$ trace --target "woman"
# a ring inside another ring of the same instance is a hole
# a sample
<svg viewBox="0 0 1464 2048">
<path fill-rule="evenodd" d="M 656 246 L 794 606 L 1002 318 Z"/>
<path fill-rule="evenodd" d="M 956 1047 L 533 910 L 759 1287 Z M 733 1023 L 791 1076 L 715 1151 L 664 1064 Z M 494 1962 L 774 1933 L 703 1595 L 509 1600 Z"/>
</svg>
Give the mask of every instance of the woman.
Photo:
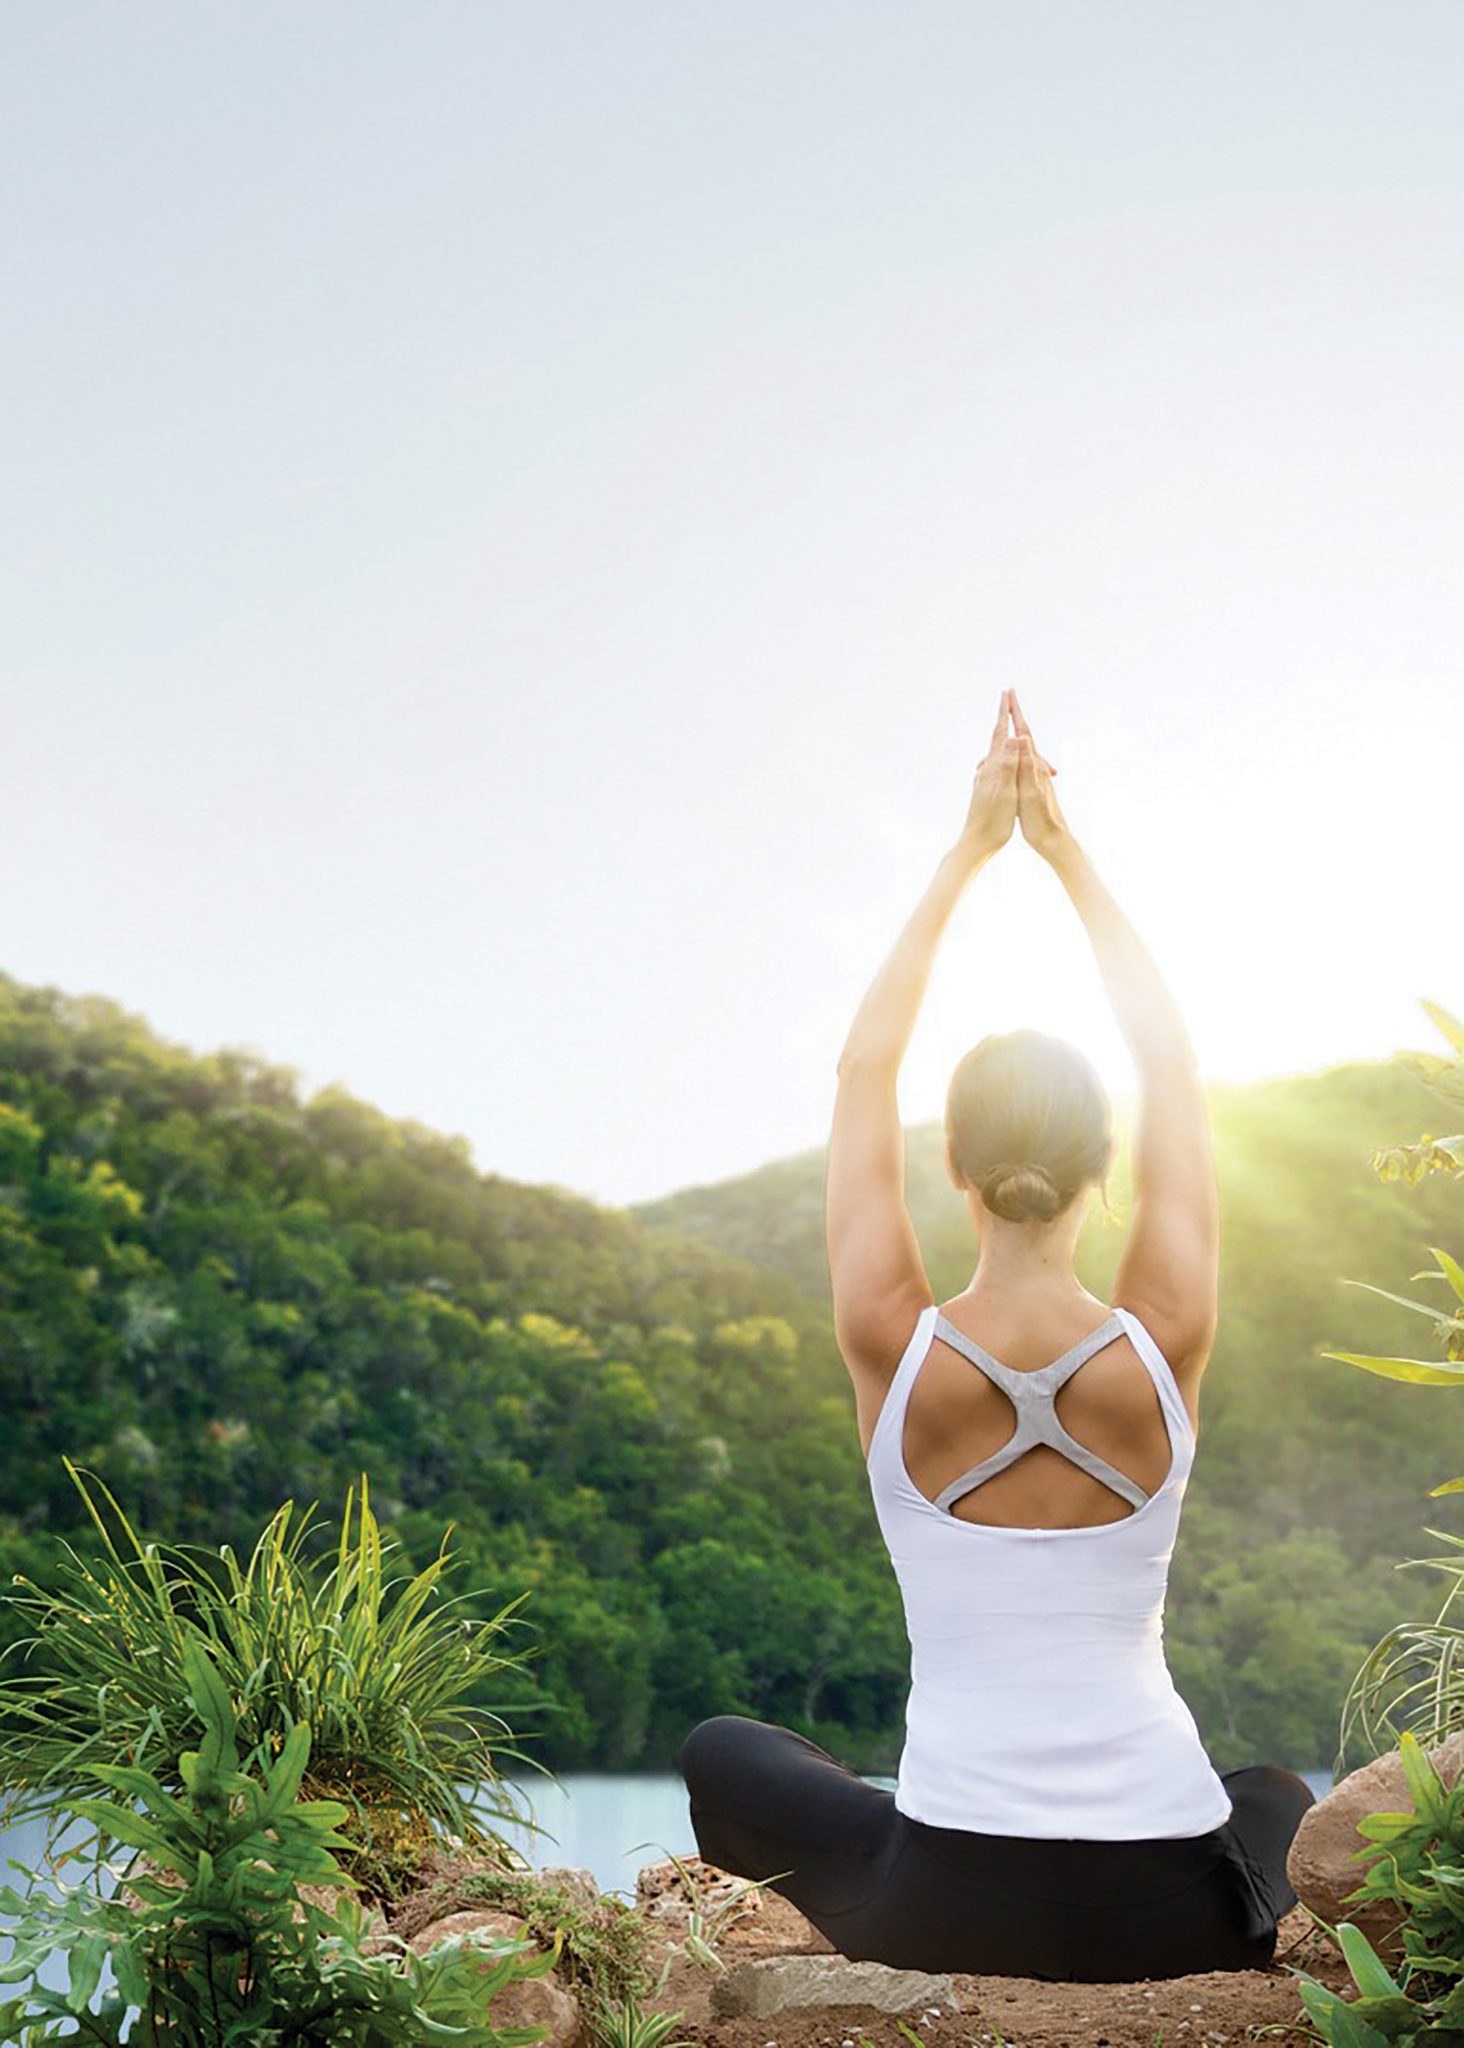
<svg viewBox="0 0 1464 2048">
<path fill-rule="evenodd" d="M 718 1715 L 694 1727 L 678 1755 L 701 1856 L 731 1873 L 772 1881 L 846 1956 L 917 1968 L 1108 1982 L 1268 1964 L 1279 1916 L 1296 1902 L 1284 1869 L 1291 1838 L 1313 1794 L 1295 1773 L 1263 1765 L 1217 1774 L 1167 1668 L 1161 1635 L 1168 1569 L 1196 1439 L 1200 1383 L 1216 1329 L 1219 1217 L 1206 1108 L 1186 1028 L 1148 953 L 1069 831 L 1015 692 L 1005 692 L 961 833 L 860 1006 L 841 1058 L 828 1164 L 827 1227 L 837 1339 L 850 1372 L 877 1520 L 900 1583 L 913 1657 L 897 1789 L 880 1791 L 796 1732 L 743 1716 Z M 1108 1105 L 1090 1062 L 1063 1042 L 1023 1030 L 983 1040 L 957 1067 L 947 1105 L 946 1162 L 974 1222 L 980 1259 L 969 1287 L 937 1306 L 903 1199 L 903 1143 L 895 1086 L 938 942 L 959 896 L 1016 829 L 1054 870 L 1083 922 L 1141 1080 L 1132 1221 L 1108 1305 L 1078 1283 L 1072 1259 L 1088 1203 L 1114 1155 Z"/>
</svg>

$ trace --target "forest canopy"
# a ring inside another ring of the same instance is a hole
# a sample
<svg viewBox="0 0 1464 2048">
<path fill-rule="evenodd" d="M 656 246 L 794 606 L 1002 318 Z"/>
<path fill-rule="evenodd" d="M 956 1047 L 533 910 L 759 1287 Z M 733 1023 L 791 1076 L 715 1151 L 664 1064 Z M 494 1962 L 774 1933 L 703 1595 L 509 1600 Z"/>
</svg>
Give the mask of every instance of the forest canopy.
<svg viewBox="0 0 1464 2048">
<path fill-rule="evenodd" d="M 0 1568 L 46 1577 L 59 1537 L 88 1542 L 63 1455 L 98 1473 L 145 1532 L 171 1541 L 244 1543 L 283 1500 L 319 1501 L 328 1520 L 362 1472 L 407 1566 L 430 1559 L 447 1522 L 486 1615 L 529 1588 L 521 1614 L 538 1656 L 490 1702 L 549 1767 L 668 1768 L 689 1725 L 712 1712 L 743 1712 L 797 1726 L 864 1771 L 895 1769 L 909 1660 L 895 1583 L 872 1516 L 847 1377 L 833 1343 L 822 1242 L 819 1152 L 628 1212 L 478 1170 L 466 1141 L 391 1118 L 335 1087 L 305 1098 L 292 1071 L 237 1050 L 198 1055 L 168 1044 L 117 1004 L 0 981 Z M 1331 1762 L 1342 1695 L 1366 1648 L 1400 1613 L 1429 1611 L 1430 1589 L 1395 1571 L 1427 1518 L 1448 1528 L 1459 1504 L 1424 1502 L 1443 1467 L 1464 1469 L 1464 1411 L 1319 1359 L 1319 1347 L 1387 1350 L 1408 1318 L 1341 1277 L 1396 1282 L 1432 1242 L 1455 1243 L 1457 1194 L 1448 1184 L 1382 1185 L 1368 1160 L 1428 1124 L 1432 1098 L 1402 1067 L 1384 1062 L 1211 1091 L 1223 1206 L 1222 1324 L 1202 1396 L 1200 1451 L 1176 1557 L 1166 1640 L 1173 1671 L 1221 1768 L 1264 1758 L 1304 1768 Z M 937 1129 L 909 1133 L 909 1193 L 936 1294 L 957 1292 L 975 1261 L 969 1221 L 944 1177 Z M 1112 1182 L 1118 1220 L 1091 1215 L 1078 1258 L 1084 1284 L 1105 1296 L 1121 1240 L 1127 1149 Z"/>
</svg>

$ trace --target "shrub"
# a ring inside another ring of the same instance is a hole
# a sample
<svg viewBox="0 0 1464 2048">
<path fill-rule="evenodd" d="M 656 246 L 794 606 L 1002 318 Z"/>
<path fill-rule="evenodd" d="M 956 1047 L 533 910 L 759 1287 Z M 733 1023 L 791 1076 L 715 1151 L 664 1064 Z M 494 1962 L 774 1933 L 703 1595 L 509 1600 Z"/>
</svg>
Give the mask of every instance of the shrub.
<svg viewBox="0 0 1464 2048">
<path fill-rule="evenodd" d="M 1401 1909 L 1403 1957 L 1396 1976 L 1387 1969 L 1359 1928 L 1347 1922 L 1335 1930 L 1359 1996 L 1349 2002 L 1304 1972 L 1297 1972 L 1304 2005 L 1325 2040 L 1341 2048 L 1376 2048 L 1376 2043 L 1464 2040 L 1464 1776 L 1448 1791 L 1416 1737 L 1406 1731 L 1399 1746 L 1412 1810 L 1372 1814 L 1357 1824 L 1368 1845 L 1355 1854 L 1369 1865 L 1362 1883 L 1347 1898 L 1346 1904 L 1391 1903 Z"/>
<path fill-rule="evenodd" d="M 95 1764 L 146 1766 L 171 1791 L 179 1787 L 182 1755 L 192 1738 L 186 1670 L 189 1648 L 202 1647 L 220 1674 L 247 1751 L 278 1744 L 296 1723 L 313 1730 L 305 1791 L 347 1803 L 361 1841 L 353 1866 L 387 1893 L 436 1829 L 512 1861 L 504 1843 L 482 1821 L 509 1815 L 528 1828 L 497 1759 L 518 1754 L 499 1715 L 469 1699 L 534 1651 L 506 1654 L 499 1641 L 518 1600 L 485 1622 L 462 1613 L 469 1595 L 442 1596 L 454 1560 L 446 1548 L 416 1575 L 392 1577 L 365 1479 L 348 1497 L 334 1558 L 319 1562 L 311 1553 L 314 1508 L 287 1503 L 272 1517 L 243 1565 L 228 1545 L 216 1551 L 142 1541 L 105 1485 L 67 1464 L 100 1540 L 100 1556 L 86 1559 L 68 1545 L 52 1589 L 17 1576 L 22 1591 L 4 1596 L 28 1616 L 33 1633 L 6 1653 L 10 1671 L 0 1678 L 0 1785 L 12 1791 L 11 1813 L 54 1811 L 56 1798 L 80 1792 Z M 40 1668 L 19 1672 L 22 1657 Z"/>
<path fill-rule="evenodd" d="M 136 1903 L 83 1886 L 61 1895 L 0 1890 L 0 1907 L 14 1917 L 14 1951 L 0 1982 L 31 1981 L 25 1994 L 0 2005 L 2 2038 L 29 2048 L 61 2041 L 88 2041 L 131 2048 L 225 2048 L 225 2044 L 292 2044 L 292 2048 L 415 2048 L 424 2039 L 445 2037 L 502 2048 L 527 2048 L 544 2037 L 542 2028 L 495 2031 L 487 2019 L 493 1994 L 509 1982 L 553 1969 L 556 1953 L 531 1957 L 526 1943 L 445 1943 L 424 1958 L 394 1953 L 389 1937 L 374 1936 L 368 1953 L 361 1907 L 351 1900 L 333 1912 L 301 1898 L 301 1885 L 349 1885 L 338 1857 L 352 1846 L 337 1830 L 349 1811 L 340 1801 L 299 1799 L 310 1757 L 311 1731 L 303 1721 L 291 1725 L 272 1763 L 258 1752 L 240 1762 L 233 1706 L 217 1669 L 197 1641 L 181 1649 L 188 1709 L 203 1726 L 202 1740 L 179 1756 L 179 1796 L 143 1767 L 93 1763 L 84 1767 L 110 1796 L 67 1801 L 67 1810 L 95 1825 L 101 1845 L 120 1844 L 135 1853 L 123 1875 Z M 36 1981 L 41 1964 L 55 1952 L 68 1958 L 68 1989 L 60 1994 Z M 107 1960 L 116 1984 L 98 1989 Z"/>
</svg>

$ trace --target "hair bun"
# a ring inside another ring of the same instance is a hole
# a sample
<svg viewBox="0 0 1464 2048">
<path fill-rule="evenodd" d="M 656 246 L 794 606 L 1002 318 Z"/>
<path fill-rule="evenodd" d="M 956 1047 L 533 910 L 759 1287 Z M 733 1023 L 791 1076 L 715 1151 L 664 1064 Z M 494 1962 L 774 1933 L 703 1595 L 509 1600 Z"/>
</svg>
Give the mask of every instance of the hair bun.
<svg viewBox="0 0 1464 2048">
<path fill-rule="evenodd" d="M 1063 1198 L 1050 1172 L 1040 1164 L 1000 1162 L 987 1169 L 977 1184 L 983 1201 L 992 1212 L 1010 1221 L 1051 1221 L 1064 1205 Z"/>
</svg>

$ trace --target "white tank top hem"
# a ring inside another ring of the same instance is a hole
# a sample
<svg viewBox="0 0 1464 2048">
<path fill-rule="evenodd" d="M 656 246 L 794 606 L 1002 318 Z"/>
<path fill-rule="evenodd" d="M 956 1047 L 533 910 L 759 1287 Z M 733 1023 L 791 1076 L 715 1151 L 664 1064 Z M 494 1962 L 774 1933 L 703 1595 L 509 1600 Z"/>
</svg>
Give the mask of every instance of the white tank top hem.
<svg viewBox="0 0 1464 2048">
<path fill-rule="evenodd" d="M 1196 1446 L 1193 1428 L 1170 1366 L 1136 1314 L 1112 1310 L 1153 1379 L 1171 1444 L 1170 1471 L 1152 1496 L 1119 1520 L 1080 1528 L 1009 1528 L 966 1521 L 923 1496 L 905 1468 L 902 1445 L 909 1394 L 934 1338 L 939 1304 L 923 1311 L 890 1385 L 871 1440 L 867 1468 L 877 1519 L 901 1589 L 912 1671 L 894 1805 L 907 1817 L 931 1826 L 1030 1838 L 1125 1840 L 1191 1837 L 1217 1829 L 1231 1816 L 1231 1801 L 1168 1670 L 1163 1643 L 1163 1611 L 1179 1516 Z"/>
</svg>

